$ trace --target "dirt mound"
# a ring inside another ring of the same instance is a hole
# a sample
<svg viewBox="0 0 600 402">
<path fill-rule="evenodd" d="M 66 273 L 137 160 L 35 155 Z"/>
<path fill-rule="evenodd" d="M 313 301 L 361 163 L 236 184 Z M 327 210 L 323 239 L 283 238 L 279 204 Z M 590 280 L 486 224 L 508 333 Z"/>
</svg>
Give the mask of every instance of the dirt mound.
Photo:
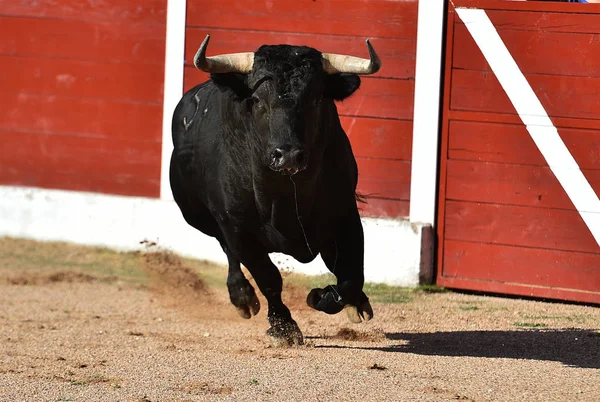
<svg viewBox="0 0 600 402">
<path fill-rule="evenodd" d="M 298 311 L 310 310 L 310 307 L 306 303 L 306 299 L 308 292 L 304 287 L 291 283 L 285 283 L 285 280 L 282 292 L 282 298 L 287 307 L 293 312 Z"/>
<path fill-rule="evenodd" d="M 344 328 L 339 329 L 337 333 L 331 339 L 338 339 L 348 341 L 373 342 L 380 342 L 386 339 L 384 333 L 379 331 L 364 332 L 360 332 L 346 327 L 342 327 Z"/>
<path fill-rule="evenodd" d="M 195 319 L 201 319 L 209 317 L 214 317 L 217 312 L 222 316 L 223 305 L 229 304 L 225 299 L 211 291 L 195 270 L 188 266 L 182 258 L 169 251 L 152 247 L 150 251 L 141 253 L 142 263 L 142 268 L 148 276 L 148 290 L 152 292 L 160 303 L 166 307 L 175 309 Z"/>
<path fill-rule="evenodd" d="M 184 291 L 195 297 L 200 296 L 207 295 L 209 292 L 207 287 L 195 271 L 185 265 L 180 257 L 168 251 L 161 250 L 148 252 L 143 254 L 144 262 L 143 267 L 145 271 L 149 276 L 151 289 L 159 291 L 172 290 Z"/>
<path fill-rule="evenodd" d="M 83 283 L 96 281 L 101 279 L 95 276 L 78 272 L 68 271 L 57 271 L 59 272 L 47 273 L 35 272 L 23 273 L 13 276 L 6 277 L 4 282 L 13 285 L 43 285 L 51 283 L 57 283 L 61 282 L 72 283 Z M 113 280 L 114 278 L 106 277 L 101 280 Z"/>
</svg>

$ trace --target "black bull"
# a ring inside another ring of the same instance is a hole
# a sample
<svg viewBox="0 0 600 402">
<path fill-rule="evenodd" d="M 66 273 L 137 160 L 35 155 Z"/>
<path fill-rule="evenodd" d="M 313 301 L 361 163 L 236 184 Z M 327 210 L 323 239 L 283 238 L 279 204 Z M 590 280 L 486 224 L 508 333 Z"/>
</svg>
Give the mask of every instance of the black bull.
<svg viewBox="0 0 600 402">
<path fill-rule="evenodd" d="M 307 297 L 307 305 L 333 315 L 345 309 L 353 322 L 372 319 L 373 312 L 367 297 L 362 290 L 364 282 L 364 237 L 356 202 L 357 166 L 348 137 L 341 126 L 334 101 L 345 99 L 357 90 L 360 84 L 359 74 L 373 74 L 380 68 L 381 63 L 368 40 L 370 59 L 321 53 L 312 48 L 286 45 L 262 46 L 256 52 L 205 57 L 208 35 L 194 58 L 196 67 L 211 73 L 211 79 L 185 93 L 174 113 L 172 124 L 174 148 L 171 161 L 170 176 L 173 195 L 187 223 L 204 233 L 217 239 L 228 258 L 229 267 L 227 284 L 231 301 L 242 317 L 249 318 L 260 310 L 259 301 L 252 286 L 241 271 L 240 263 L 247 267 L 268 302 L 268 319 L 271 326 L 267 332 L 277 343 L 303 344 L 302 333 L 281 298 L 282 279 L 279 271 L 269 258 L 270 252 L 282 252 L 303 263 L 310 262 L 320 253 L 327 267 L 337 277 L 337 285 L 312 290 Z"/>
</svg>

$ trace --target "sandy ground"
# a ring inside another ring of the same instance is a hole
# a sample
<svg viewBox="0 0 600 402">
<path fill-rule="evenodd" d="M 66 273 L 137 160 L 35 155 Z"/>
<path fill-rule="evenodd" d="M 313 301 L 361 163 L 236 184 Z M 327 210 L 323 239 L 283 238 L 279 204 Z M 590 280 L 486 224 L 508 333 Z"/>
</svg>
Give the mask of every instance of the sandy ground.
<svg viewBox="0 0 600 402">
<path fill-rule="evenodd" d="M 460 294 L 416 292 L 406 304 L 373 304 L 376 316 L 370 323 L 350 324 L 344 315 L 330 316 L 310 310 L 304 303 L 305 290 L 287 289 L 286 299 L 307 340 L 305 347 L 273 348 L 264 334 L 267 324 L 264 308 L 251 321 L 238 317 L 223 289 L 208 289 L 180 266 L 150 272 L 151 282 L 144 284 L 62 270 L 52 272 L 15 269 L 5 258 L 0 268 L 0 400 L 103 401 L 233 400 L 238 401 L 323 401 L 346 400 L 375 401 L 600 401 L 600 308 Z"/>
</svg>

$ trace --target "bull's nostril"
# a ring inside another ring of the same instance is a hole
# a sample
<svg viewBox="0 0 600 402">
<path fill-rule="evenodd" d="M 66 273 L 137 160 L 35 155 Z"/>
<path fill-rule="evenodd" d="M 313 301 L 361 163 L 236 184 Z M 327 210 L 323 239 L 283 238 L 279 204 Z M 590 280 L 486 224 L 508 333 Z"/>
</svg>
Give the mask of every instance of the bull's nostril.
<svg viewBox="0 0 600 402">
<path fill-rule="evenodd" d="M 281 160 L 283 157 L 283 152 L 281 149 L 277 148 L 272 152 L 271 157 L 273 161 L 281 161 Z"/>
</svg>

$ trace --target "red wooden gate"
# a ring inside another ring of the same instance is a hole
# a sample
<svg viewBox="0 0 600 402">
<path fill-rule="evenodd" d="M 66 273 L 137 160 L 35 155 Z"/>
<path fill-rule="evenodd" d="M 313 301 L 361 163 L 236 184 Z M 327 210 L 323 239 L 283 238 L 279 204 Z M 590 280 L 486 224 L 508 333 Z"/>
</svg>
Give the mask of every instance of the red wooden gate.
<svg viewBox="0 0 600 402">
<path fill-rule="evenodd" d="M 526 2 L 456 0 L 449 7 L 442 137 L 438 227 L 438 284 L 448 287 L 600 303 L 600 254 L 599 239 L 600 213 L 598 197 L 600 190 L 600 45 L 597 32 L 600 22 L 600 5 Z"/>
</svg>

